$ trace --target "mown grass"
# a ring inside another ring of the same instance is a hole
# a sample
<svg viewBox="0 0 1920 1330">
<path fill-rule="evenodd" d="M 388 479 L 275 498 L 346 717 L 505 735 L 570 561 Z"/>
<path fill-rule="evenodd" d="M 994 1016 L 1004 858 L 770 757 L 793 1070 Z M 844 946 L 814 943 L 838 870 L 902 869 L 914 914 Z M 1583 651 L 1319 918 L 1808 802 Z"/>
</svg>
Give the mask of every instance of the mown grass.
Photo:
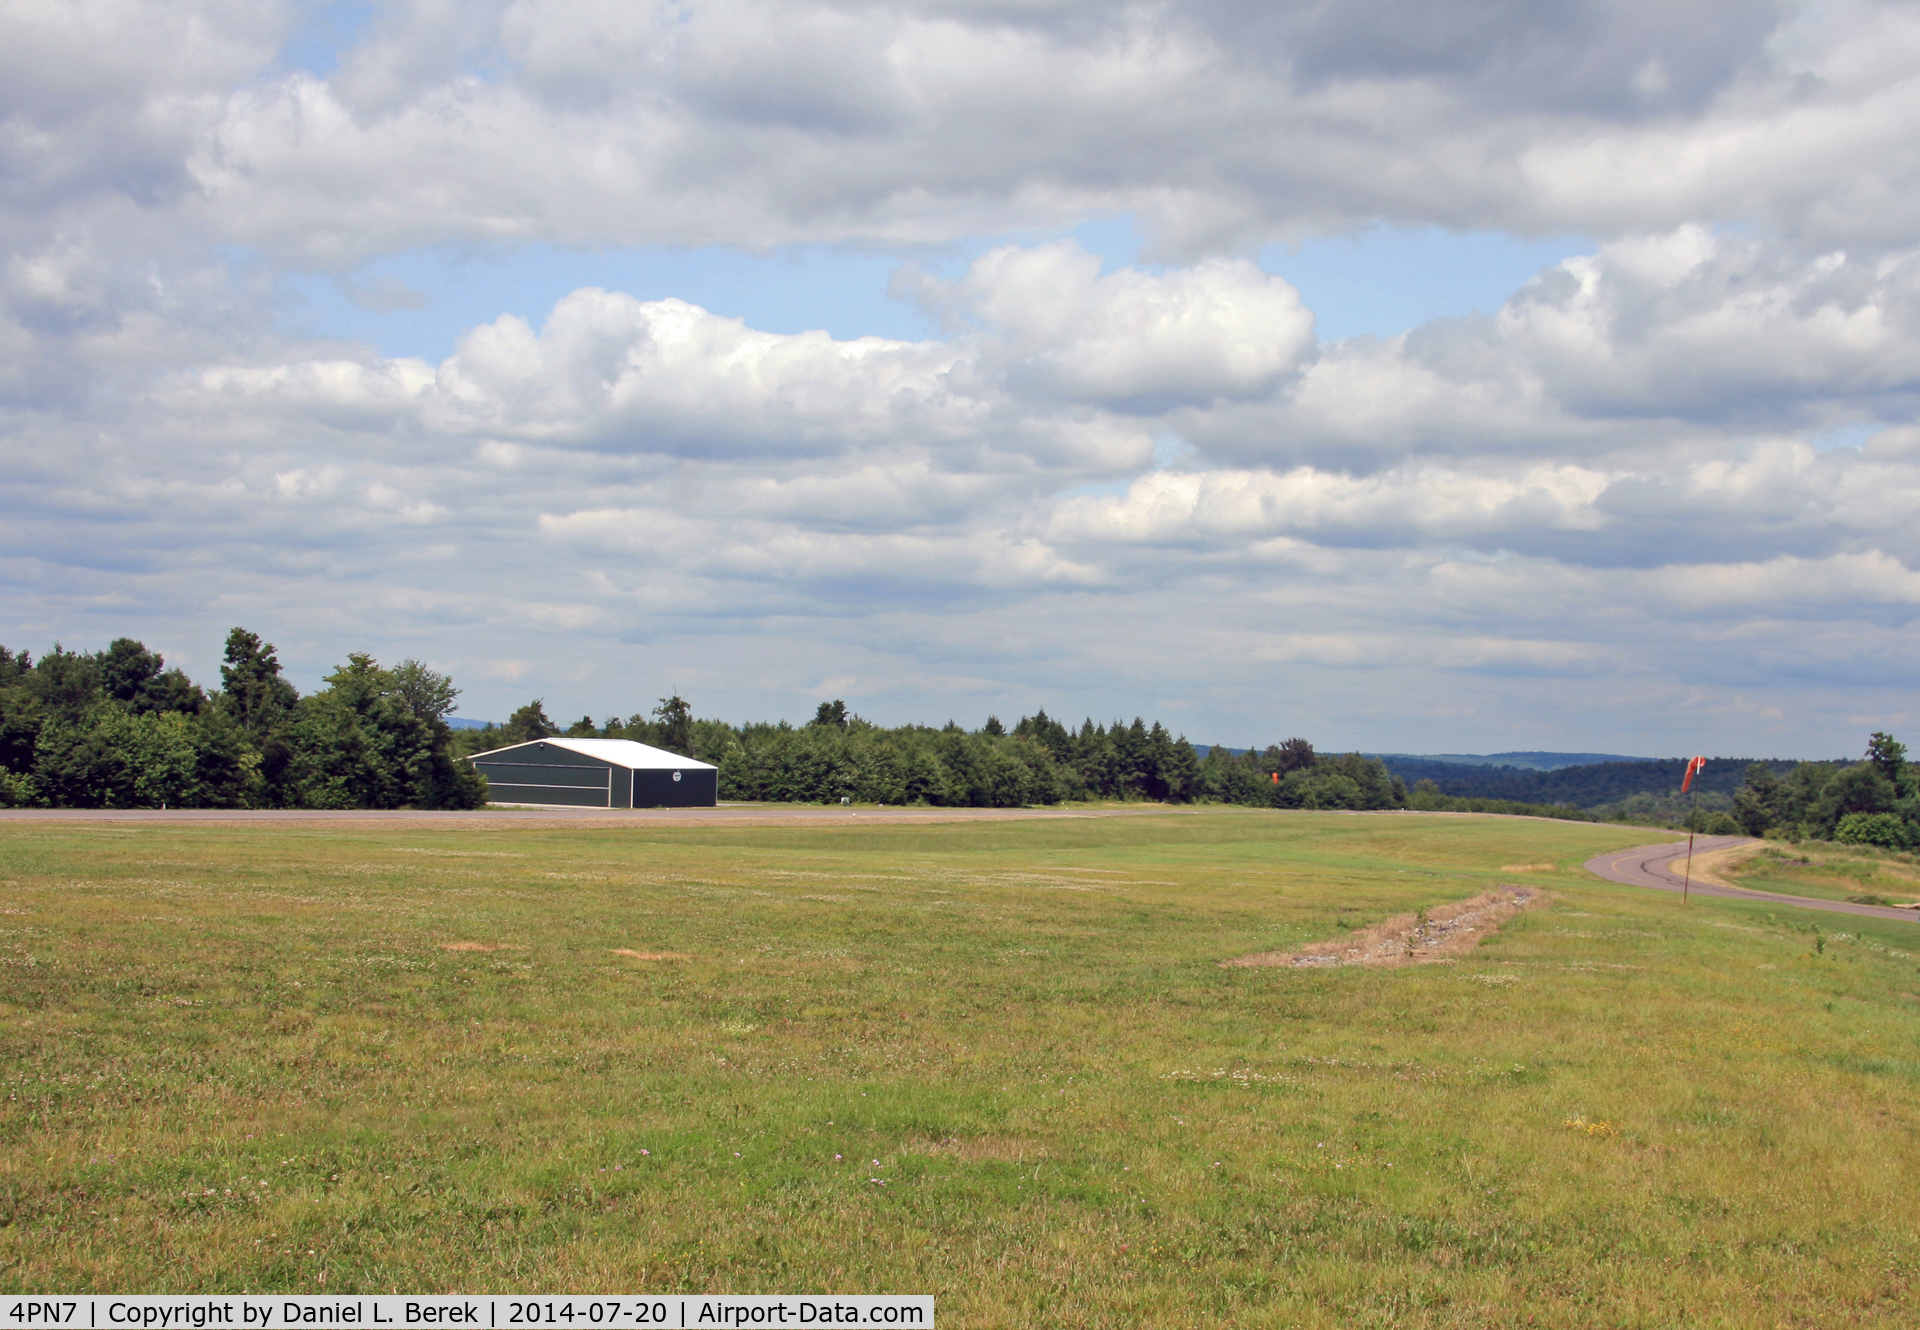
<svg viewBox="0 0 1920 1330">
<path fill-rule="evenodd" d="M 1785 907 L 1674 898 L 1586 878 L 1581 860 L 1646 838 L 1634 829 L 1513 819 L 1224 812 L 1098 821 L 824 829 L 365 830 L 17 825 L 0 828 L 0 1283 L 13 1290 L 932 1291 L 947 1326 L 1695 1326 L 1913 1324 L 1920 1115 L 1920 938 L 1903 923 L 1806 918 Z M 1382 970 L 1221 969 L 1219 959 L 1306 942 L 1506 881 L 1548 885 L 1555 895 L 1461 963 Z"/>
</svg>

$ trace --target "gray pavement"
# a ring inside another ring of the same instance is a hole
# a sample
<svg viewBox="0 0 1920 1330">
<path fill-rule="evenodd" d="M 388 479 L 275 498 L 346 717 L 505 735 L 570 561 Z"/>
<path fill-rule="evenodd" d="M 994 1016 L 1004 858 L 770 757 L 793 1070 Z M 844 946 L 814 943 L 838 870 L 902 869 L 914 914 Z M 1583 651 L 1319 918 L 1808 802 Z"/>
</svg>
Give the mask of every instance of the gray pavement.
<svg viewBox="0 0 1920 1330">
<path fill-rule="evenodd" d="M 1686 838 L 1677 841 L 1612 852 L 1586 861 L 1587 870 L 1609 881 L 1681 894 L 1685 885 Z M 1920 922 L 1920 912 L 1715 885 L 1694 880 L 1688 890 L 1691 895 L 1752 901 L 1909 922 Z M 1698 836 L 1692 849 L 1696 857 L 1712 851 L 1761 842 L 1746 837 Z"/>
<path fill-rule="evenodd" d="M 1009 820 L 1084 819 L 1184 812 L 1155 805 L 1104 809 L 852 808 L 835 806 L 730 804 L 709 808 L 601 809 L 573 808 L 493 808 L 447 811 L 418 810 L 0 809 L 0 824 L 79 823 L 241 825 L 293 824 L 334 825 L 403 823 L 479 827 L 518 823 L 581 825 L 856 825 L 878 823 L 940 823 Z"/>
</svg>

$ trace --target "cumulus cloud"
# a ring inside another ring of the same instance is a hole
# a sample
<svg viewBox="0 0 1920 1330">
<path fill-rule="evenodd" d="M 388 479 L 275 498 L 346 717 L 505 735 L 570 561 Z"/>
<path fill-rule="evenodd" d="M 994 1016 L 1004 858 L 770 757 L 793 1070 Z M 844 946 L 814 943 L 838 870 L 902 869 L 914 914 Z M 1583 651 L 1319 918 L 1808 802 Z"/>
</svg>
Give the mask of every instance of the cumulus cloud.
<svg viewBox="0 0 1920 1330">
<path fill-rule="evenodd" d="M 1906 716 L 1920 561 L 1920 160 L 1908 142 L 1920 101 L 1920 22 L 1909 5 L 1747 0 L 1299 4 L 742 0 L 686 5 L 421 0 L 381 6 L 326 73 L 290 67 L 282 53 L 303 19 L 294 5 L 85 0 L 0 14 L 0 485 L 11 636 L 142 631 L 191 668 L 232 621 L 259 624 L 315 674 L 348 643 L 412 655 L 429 635 L 483 710 L 568 679 L 609 708 L 680 685 L 737 713 L 804 710 L 808 689 L 861 680 L 867 714 L 899 719 L 1028 705 L 1160 710 L 1223 742 L 1334 728 L 1371 745 L 1670 748 L 1669 732 L 1824 748 L 1859 716 Z M 419 304 L 404 283 L 352 277 L 366 259 L 426 245 L 504 252 L 528 245 L 821 244 L 882 247 L 904 260 L 895 285 L 943 330 L 920 341 L 769 331 L 677 299 L 582 287 L 535 318 L 492 317 L 428 360 L 290 334 L 279 278 L 328 271 L 368 310 Z M 1262 244 L 1378 224 L 1592 235 L 1593 251 L 1546 268 L 1491 313 L 1431 322 L 1398 336 L 1324 341 L 1297 290 L 1247 259 Z M 1144 225 L 1153 263 L 1111 265 L 1070 242 L 1005 240 L 1120 212 Z"/>
<path fill-rule="evenodd" d="M 879 8 L 852 0 L 720 0 L 689 6 L 423 0 L 385 6 L 327 76 L 280 66 L 276 51 L 300 22 L 295 6 L 97 0 L 74 6 L 11 6 L 0 30 L 16 222 L 55 225 L 81 199 L 119 198 L 292 261 L 334 266 L 420 243 L 781 243 L 800 240 L 935 243 L 1129 209 L 1149 222 L 1169 256 L 1390 218 L 1460 227 L 1626 234 L 1702 221 L 1758 223 L 1813 246 L 1902 244 L 1912 233 L 1915 161 L 1905 142 L 1920 89 L 1920 23 L 1905 4 L 1776 5 L 1769 0 L 1595 0 L 1546 8 L 1492 0 L 1440 9 L 1394 0 L 1345 5 L 1210 3 L 1170 6 L 920 4 Z"/>
<path fill-rule="evenodd" d="M 924 298 L 961 311 L 980 325 L 945 341 L 836 340 L 825 333 L 771 334 L 676 299 L 646 301 L 594 288 L 563 297 L 538 329 L 512 315 L 471 330 L 437 369 L 416 361 L 324 361 L 200 368 L 172 379 L 169 390 L 182 409 L 210 410 L 227 403 L 330 417 L 405 418 L 438 434 L 708 459 L 834 457 L 878 448 L 897 458 L 935 452 L 949 464 L 1087 478 L 1138 470 L 1153 448 L 1140 419 L 1219 400 L 1270 400 L 1312 350 L 1312 318 L 1290 285 L 1244 262 L 1215 261 L 1158 275 L 1131 268 L 1101 277 L 1098 259 L 1069 243 L 1033 249 L 996 248 L 951 284 L 923 284 Z"/>
<path fill-rule="evenodd" d="M 1664 357 L 1738 366 L 1751 332 L 1726 304 L 1810 329 L 1799 349 L 1851 335 L 1824 312 L 1832 261 L 1784 266 L 1749 245 L 1690 232 L 1627 241 L 1545 272 L 1492 317 L 1429 326 L 1400 339 L 1320 345 L 1293 289 L 1239 262 L 1108 272 L 1072 245 L 995 248 L 950 282 L 919 281 L 921 296 L 954 316 L 950 335 L 924 343 L 763 332 L 688 304 L 583 288 L 560 300 L 538 327 L 510 317 L 471 330 L 442 364 L 362 356 L 208 365 L 162 378 L 148 393 L 169 446 L 126 473 L 92 463 L 60 477 L 66 524 L 119 520 L 124 544 L 174 539 L 183 518 L 205 530 L 195 557 L 248 559 L 259 576 L 380 585 L 373 610 L 395 626 L 588 633 L 604 640 L 688 642 L 745 623 L 797 650 L 826 623 L 864 654 L 864 677 L 923 677 L 934 652 L 960 652 L 980 678 L 1033 676 L 1035 655 L 1098 674 L 1110 649 L 1166 656 L 1087 615 L 1156 616 L 1195 644 L 1173 677 L 1257 677 L 1266 670 L 1382 673 L 1460 691 L 1627 677 L 1641 670 L 1637 636 L 1707 654 L 1765 616 L 1776 668 L 1830 672 L 1840 623 L 1875 634 L 1880 657 L 1911 658 L 1901 627 L 1920 593 L 1910 515 L 1920 503 L 1920 465 L 1900 426 L 1869 446 L 1820 449 L 1777 427 L 1756 435 L 1742 377 L 1719 400 L 1659 372 L 1647 338 L 1673 337 Z M 1901 316 L 1876 330 L 1883 372 L 1830 355 L 1781 400 L 1807 412 L 1826 363 L 1833 402 L 1885 401 L 1911 340 Z M 1854 288 L 1855 306 L 1898 309 L 1906 263 L 1895 257 Z M 1730 340 L 1725 356 L 1701 355 L 1711 335 L 1676 332 L 1675 302 Z M 498 547 L 515 561 L 468 586 L 470 551 Z M 934 605 L 975 636 L 906 633 Z M 1234 624 L 1231 664 L 1203 645 L 1213 620 Z M 1193 440 L 1184 460 L 1155 464 L 1155 438 Z M 1768 283 L 1722 280 L 1725 264 Z"/>
<path fill-rule="evenodd" d="M 1627 237 L 1544 270 L 1493 315 L 1435 321 L 1396 338 L 1355 340 L 1326 348 L 1287 391 L 1184 423 L 1190 438 L 1213 455 L 1240 461 L 1304 458 L 1362 466 L 1384 463 L 1404 453 L 1597 456 L 1694 439 L 1757 436 L 1912 415 L 1920 384 L 1920 249 L 1908 248 L 1863 261 L 1841 251 L 1801 258 L 1785 248 L 1689 225 L 1670 233 Z"/>
<path fill-rule="evenodd" d="M 1152 412 L 1176 403 L 1267 397 L 1295 368 L 1312 343 L 1313 320 L 1290 285 L 1245 261 L 1208 260 L 1189 269 L 1154 276 L 1133 269 L 1100 276 L 1100 260 L 1071 243 L 1034 248 L 1003 247 L 985 255 L 952 287 L 920 283 L 923 300 L 979 318 L 998 335 L 993 351 L 1012 378 L 1067 398 Z"/>
</svg>

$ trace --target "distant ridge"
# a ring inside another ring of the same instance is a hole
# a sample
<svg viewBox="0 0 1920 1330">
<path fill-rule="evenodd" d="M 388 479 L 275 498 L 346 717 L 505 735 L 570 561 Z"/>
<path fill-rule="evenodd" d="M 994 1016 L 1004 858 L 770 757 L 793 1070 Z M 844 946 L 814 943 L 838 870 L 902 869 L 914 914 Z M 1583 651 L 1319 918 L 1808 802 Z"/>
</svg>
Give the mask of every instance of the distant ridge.
<svg viewBox="0 0 1920 1330">
<path fill-rule="evenodd" d="M 1370 753 L 1364 755 L 1392 763 L 1396 760 L 1407 762 L 1430 762 L 1469 766 L 1506 767 L 1522 770 L 1553 771 L 1568 767 L 1617 762 L 1635 762 L 1659 760 L 1640 756 L 1603 753 L 1535 751 L 1510 751 L 1493 754 L 1438 754 Z"/>
<path fill-rule="evenodd" d="M 450 716 L 445 718 L 447 724 L 451 729 L 460 730 L 477 730 L 497 725 L 498 723 Z"/>
<path fill-rule="evenodd" d="M 1685 758 L 1637 759 L 1578 763 L 1547 769 L 1525 769 L 1509 760 L 1525 754 L 1501 754 L 1474 763 L 1431 757 L 1382 757 L 1385 766 L 1411 789 L 1423 780 L 1432 780 L 1440 793 L 1453 797 L 1500 799 L 1526 803 L 1564 804 L 1592 811 L 1641 794 L 1659 798 L 1678 797 L 1687 764 Z M 1701 796 L 1715 795 L 1730 798 L 1743 781 L 1747 768 L 1756 758 L 1709 758 L 1691 787 Z M 1782 759 L 1758 759 L 1781 776 L 1792 770 L 1796 762 Z"/>
<path fill-rule="evenodd" d="M 1599 753 L 1533 751 L 1513 751 L 1493 754 L 1442 754 L 1364 753 L 1365 757 L 1378 759 L 1388 763 L 1429 763 L 1496 768 L 1505 767 L 1520 771 L 1548 772 L 1570 767 L 1619 762 L 1637 762 L 1662 760 L 1628 755 Z M 1204 758 L 1211 745 L 1195 744 L 1195 752 Z M 1223 746 L 1221 750 L 1233 754 L 1247 753 L 1248 749 Z"/>
</svg>

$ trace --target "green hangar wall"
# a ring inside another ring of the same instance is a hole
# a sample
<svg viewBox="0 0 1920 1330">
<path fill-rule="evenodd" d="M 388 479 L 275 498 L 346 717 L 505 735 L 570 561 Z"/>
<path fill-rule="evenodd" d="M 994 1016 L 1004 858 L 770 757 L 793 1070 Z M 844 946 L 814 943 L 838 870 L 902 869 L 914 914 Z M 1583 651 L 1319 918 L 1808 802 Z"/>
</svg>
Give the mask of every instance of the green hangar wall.
<svg viewBox="0 0 1920 1330">
<path fill-rule="evenodd" d="M 716 807 L 718 767 L 631 740 L 548 738 L 481 753 L 469 759 L 489 781 L 491 802 L 532 805 L 597 808 Z"/>
</svg>

